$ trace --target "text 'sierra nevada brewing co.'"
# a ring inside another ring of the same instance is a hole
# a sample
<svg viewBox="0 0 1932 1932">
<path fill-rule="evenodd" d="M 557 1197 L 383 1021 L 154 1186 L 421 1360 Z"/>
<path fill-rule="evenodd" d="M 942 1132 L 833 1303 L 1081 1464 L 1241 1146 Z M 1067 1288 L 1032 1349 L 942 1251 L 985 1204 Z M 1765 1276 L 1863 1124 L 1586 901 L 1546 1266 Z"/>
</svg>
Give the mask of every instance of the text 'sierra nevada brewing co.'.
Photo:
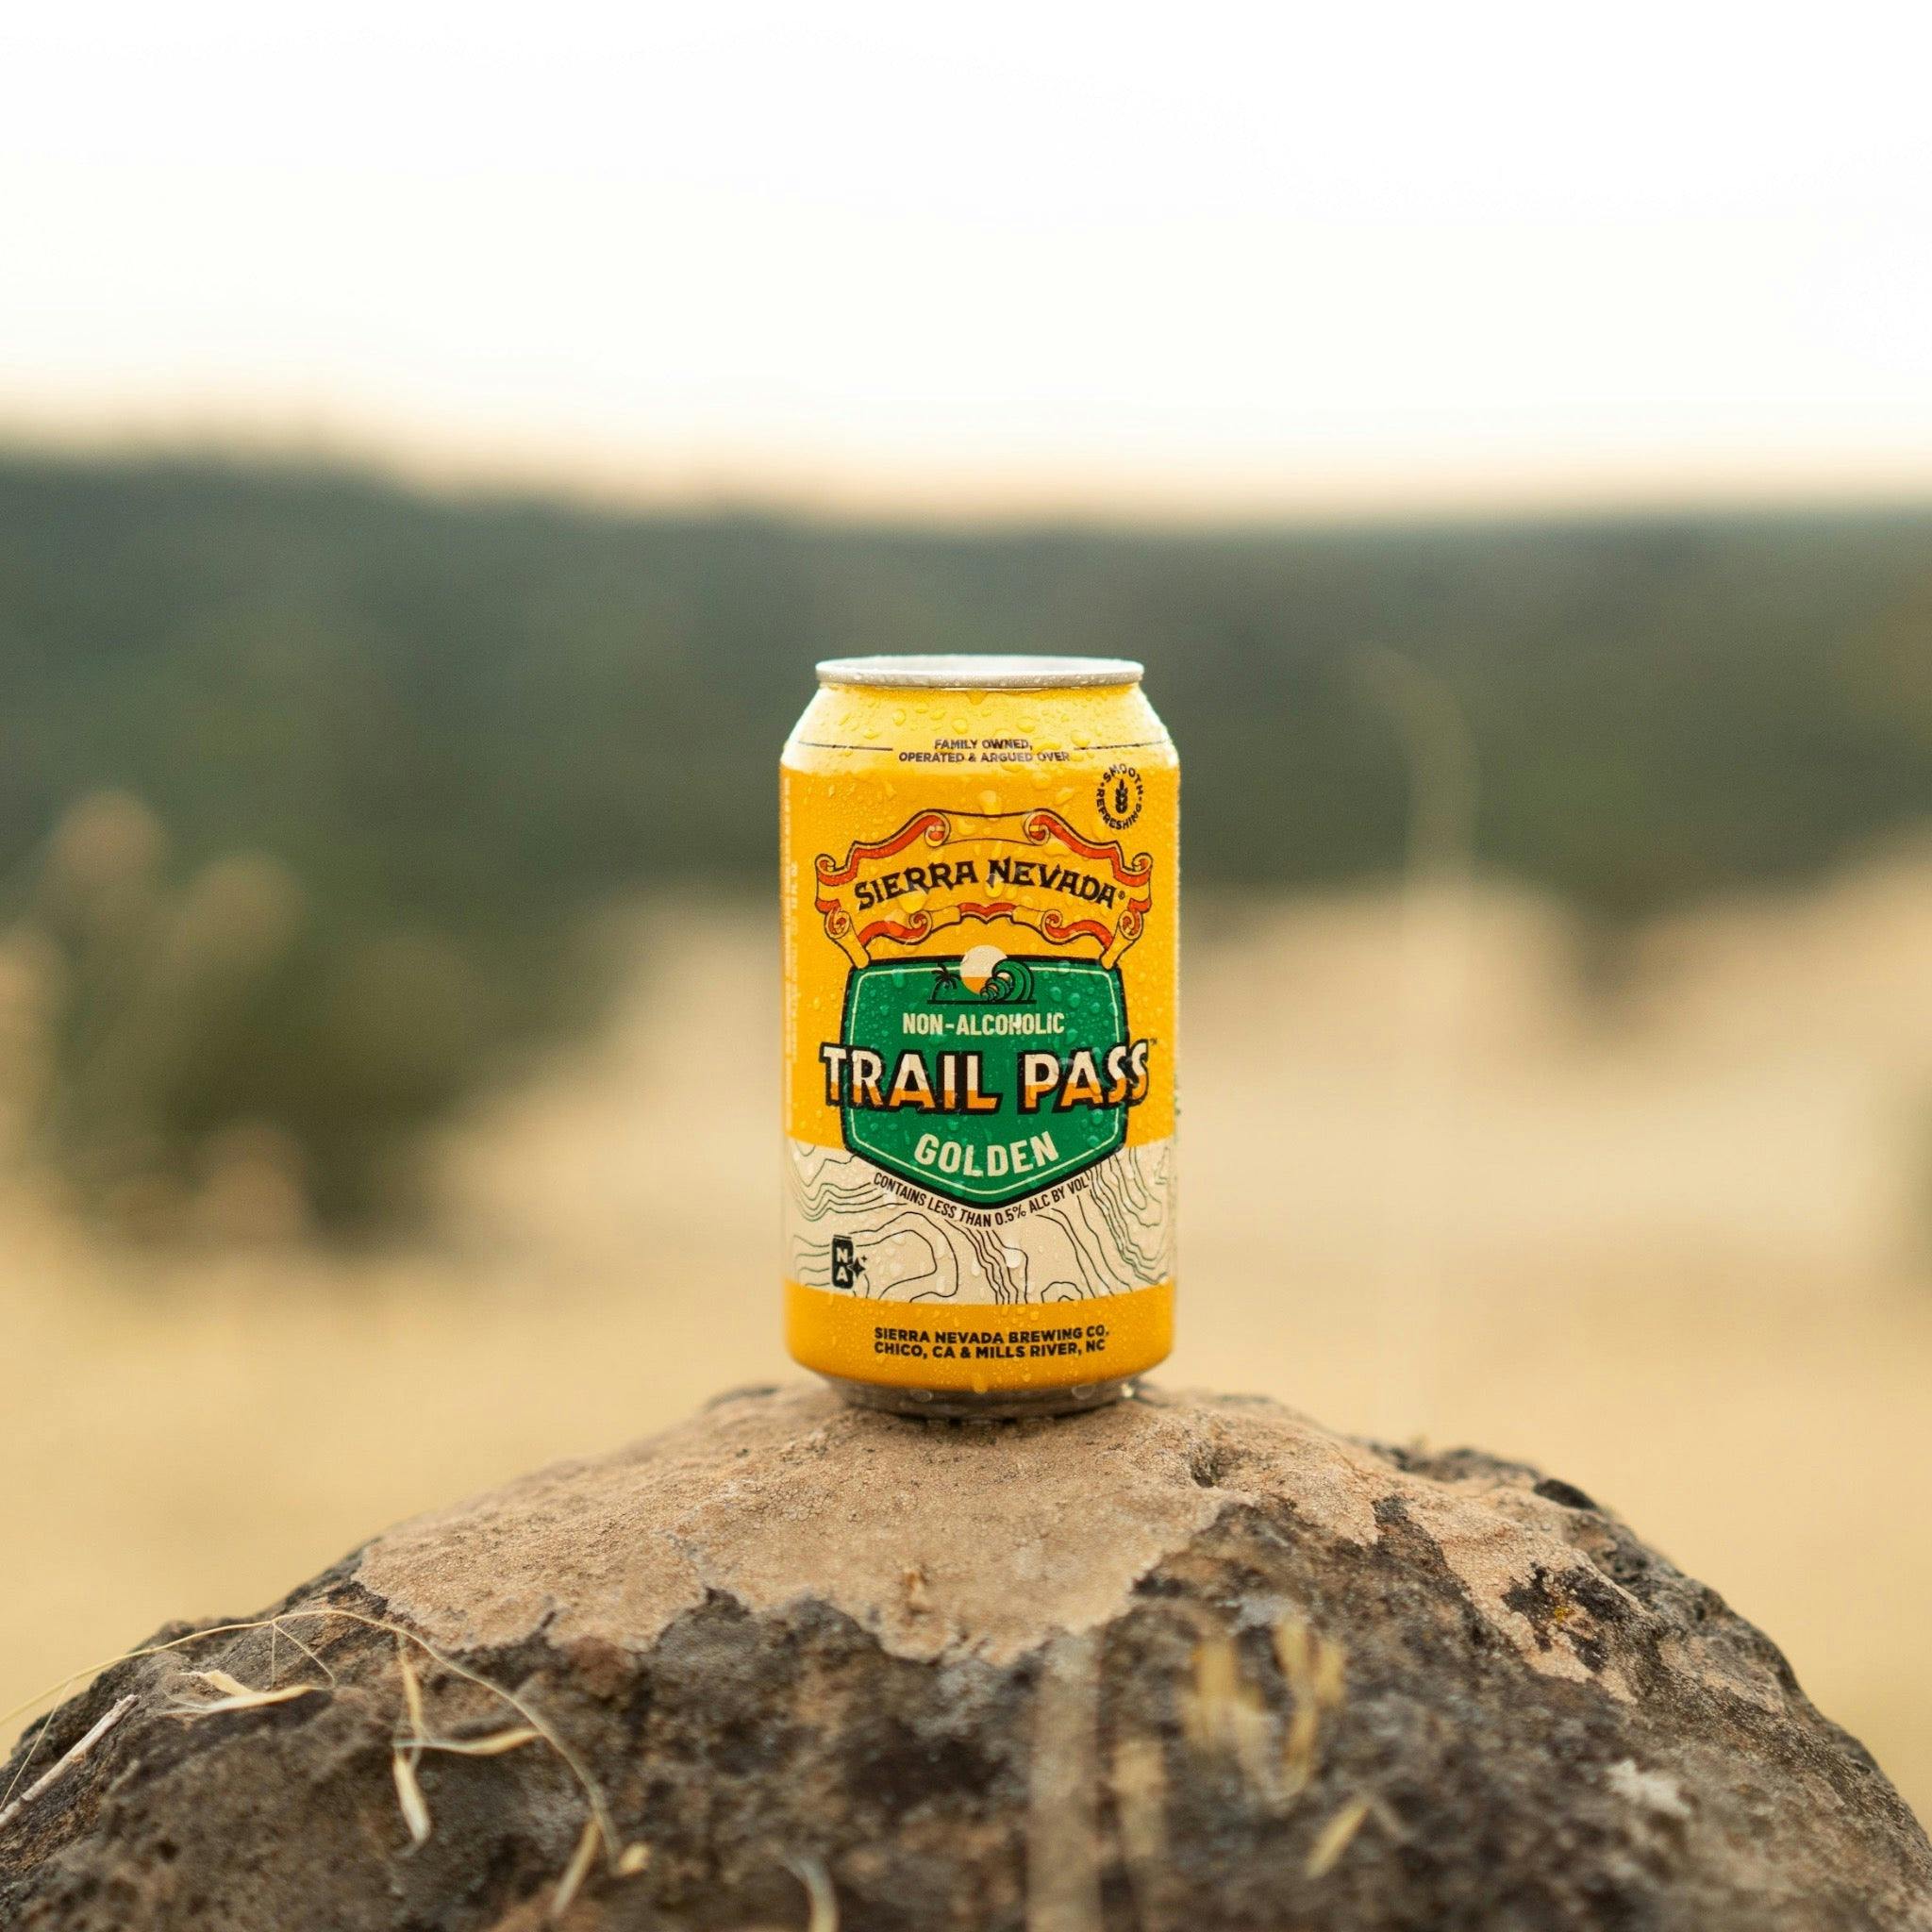
<svg viewBox="0 0 1932 1932">
<path fill-rule="evenodd" d="M 929 1415 L 1046 1414 L 1108 1402 L 1169 1352 L 1174 1300 L 1178 763 L 1168 735 L 1140 690 L 1141 666 L 1116 659 L 908 657 L 837 660 L 819 666 L 820 690 L 786 745 L 781 770 L 785 968 L 788 1338 L 792 1355 L 860 1402 Z"/>
</svg>

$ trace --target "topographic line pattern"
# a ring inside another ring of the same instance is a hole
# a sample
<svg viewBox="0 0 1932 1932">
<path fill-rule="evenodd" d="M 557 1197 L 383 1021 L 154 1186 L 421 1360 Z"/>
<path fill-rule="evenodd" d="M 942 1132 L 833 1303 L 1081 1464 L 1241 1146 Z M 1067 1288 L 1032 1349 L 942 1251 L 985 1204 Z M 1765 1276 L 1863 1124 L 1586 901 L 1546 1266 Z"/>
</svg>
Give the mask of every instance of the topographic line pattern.
<svg viewBox="0 0 1932 1932">
<path fill-rule="evenodd" d="M 862 1299 L 1004 1305 L 1072 1301 L 1127 1292 L 1172 1278 L 1174 1261 L 1173 1141 L 1166 1140 L 1123 1150 L 1049 1193 L 1041 1206 L 1004 1220 L 956 1208 L 929 1197 L 910 1198 L 859 1155 L 791 1141 L 785 1236 L 791 1278 L 807 1286 L 834 1289 L 834 1241 L 850 1241 L 849 1285 L 839 1289 Z"/>
</svg>

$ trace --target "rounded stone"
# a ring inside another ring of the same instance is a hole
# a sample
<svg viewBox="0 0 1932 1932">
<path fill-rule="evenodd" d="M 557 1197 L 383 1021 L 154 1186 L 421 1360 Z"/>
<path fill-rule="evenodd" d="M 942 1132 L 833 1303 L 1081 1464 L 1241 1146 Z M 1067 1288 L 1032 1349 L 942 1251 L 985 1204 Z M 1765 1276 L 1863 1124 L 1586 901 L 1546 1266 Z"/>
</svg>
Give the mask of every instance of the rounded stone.
<svg viewBox="0 0 1932 1932">
<path fill-rule="evenodd" d="M 1154 1394 L 1060 1422 L 983 1424 L 908 1421 L 845 1407 L 816 1388 L 738 1392 L 671 1431 L 611 1456 L 562 1464 L 383 1534 L 244 1627 L 173 1628 L 27 1734 L 0 1790 L 0 1923 L 49 1932 L 530 1928 L 1696 1928 L 1932 1927 L 1932 1846 L 1868 1754 L 1810 1707 L 1774 1644 L 1574 1487 L 1471 1451 L 1430 1456 L 1341 1438 L 1267 1400 Z"/>
</svg>

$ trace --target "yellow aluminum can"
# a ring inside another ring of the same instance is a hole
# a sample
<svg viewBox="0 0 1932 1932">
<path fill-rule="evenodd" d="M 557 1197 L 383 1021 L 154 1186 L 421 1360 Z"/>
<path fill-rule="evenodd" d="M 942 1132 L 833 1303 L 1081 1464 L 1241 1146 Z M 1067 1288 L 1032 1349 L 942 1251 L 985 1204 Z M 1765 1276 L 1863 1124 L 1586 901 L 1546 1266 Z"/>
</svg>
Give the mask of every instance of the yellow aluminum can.
<svg viewBox="0 0 1932 1932">
<path fill-rule="evenodd" d="M 1113 1400 L 1170 1352 L 1174 1285 L 1178 759 L 1130 661 L 1080 658 L 905 657 L 838 659 L 818 666 L 820 690 L 787 742 L 781 765 L 786 1152 L 785 1257 L 788 1343 L 794 1357 L 860 1403 L 921 1415 L 990 1417 L 1066 1412 Z"/>
</svg>

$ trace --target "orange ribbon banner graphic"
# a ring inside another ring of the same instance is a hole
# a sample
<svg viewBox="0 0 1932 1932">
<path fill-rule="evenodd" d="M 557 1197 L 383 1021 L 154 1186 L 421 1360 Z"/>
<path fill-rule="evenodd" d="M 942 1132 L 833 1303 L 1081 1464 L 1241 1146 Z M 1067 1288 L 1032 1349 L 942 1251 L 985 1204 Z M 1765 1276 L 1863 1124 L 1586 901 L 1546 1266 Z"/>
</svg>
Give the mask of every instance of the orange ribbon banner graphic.
<svg viewBox="0 0 1932 1932">
<path fill-rule="evenodd" d="M 1118 842 L 1097 843 L 1084 838 L 1055 811 L 1039 808 L 1014 812 L 979 814 L 930 808 L 916 813 L 887 840 L 854 842 L 841 860 L 824 853 L 815 859 L 816 906 L 829 936 L 858 967 L 871 962 L 877 945 L 918 946 L 939 930 L 969 921 L 1008 920 L 1035 930 L 1056 947 L 1092 941 L 1103 964 L 1112 967 L 1141 934 L 1151 904 L 1152 858 L 1144 853 L 1128 859 Z"/>
</svg>

